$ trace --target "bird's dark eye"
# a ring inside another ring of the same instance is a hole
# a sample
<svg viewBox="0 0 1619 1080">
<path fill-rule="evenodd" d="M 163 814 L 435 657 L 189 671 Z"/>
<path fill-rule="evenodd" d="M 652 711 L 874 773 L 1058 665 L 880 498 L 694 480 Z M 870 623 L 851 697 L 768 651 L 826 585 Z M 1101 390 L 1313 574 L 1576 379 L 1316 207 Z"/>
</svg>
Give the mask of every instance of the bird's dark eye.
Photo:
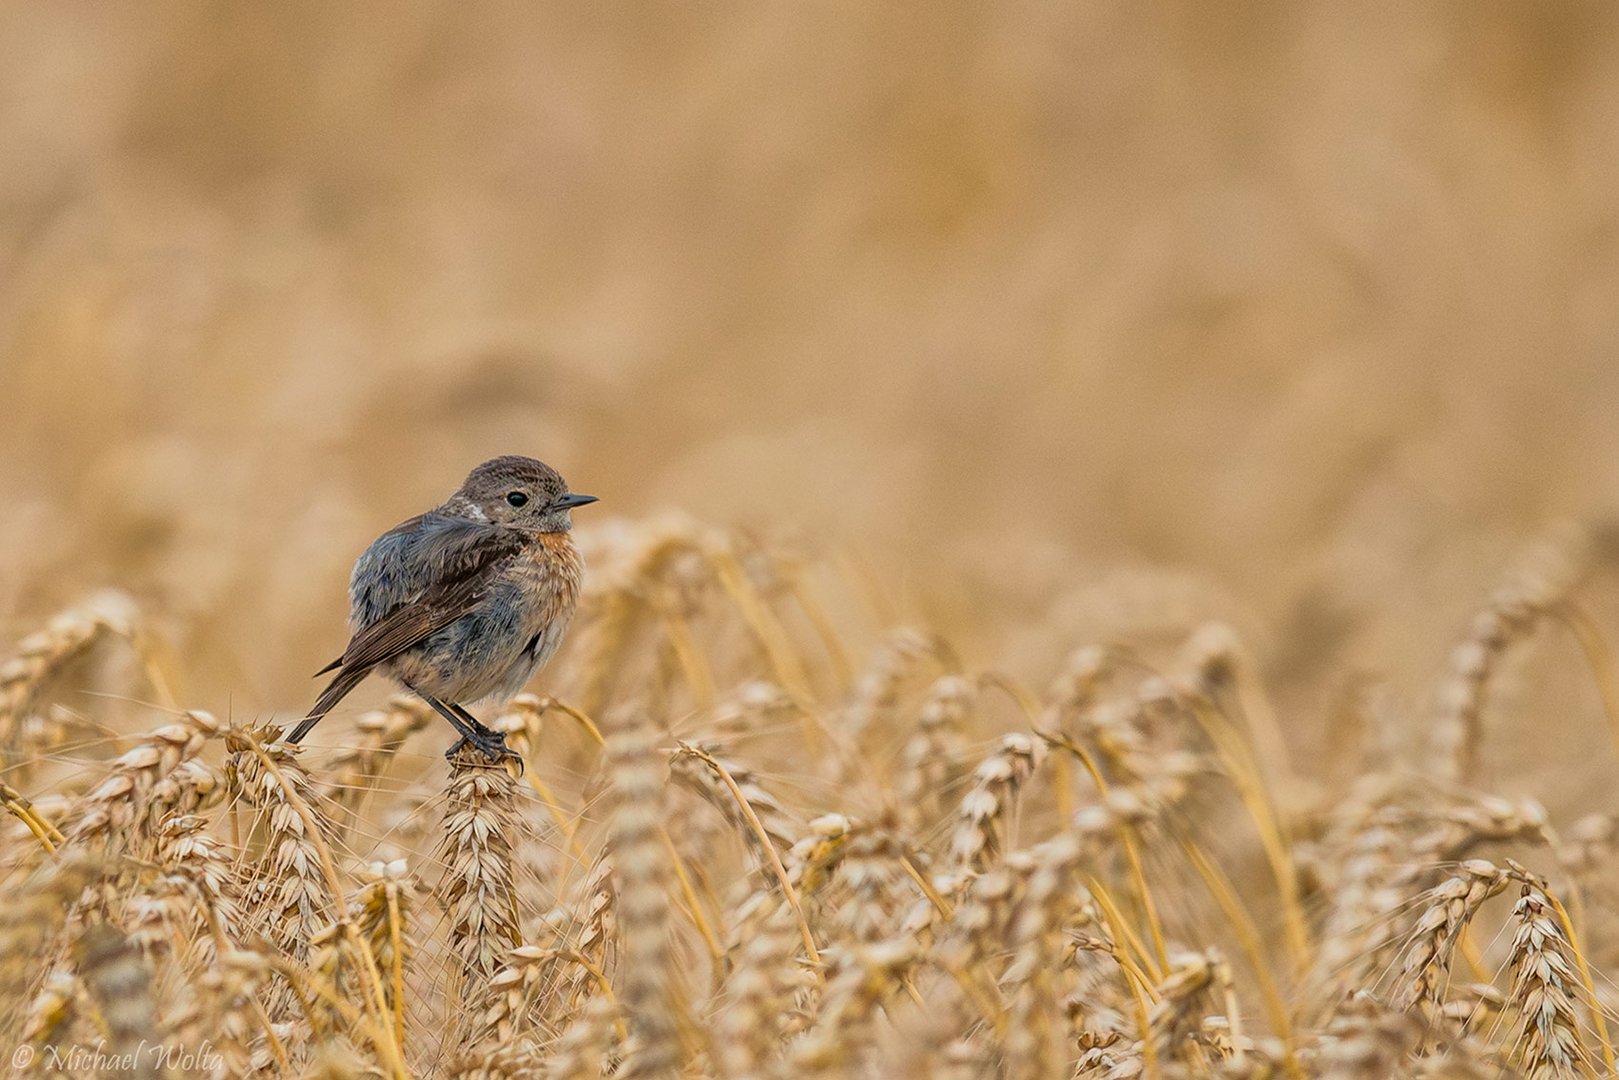
<svg viewBox="0 0 1619 1080">
<path fill-rule="evenodd" d="M 514 491 L 507 494 L 506 501 L 510 506 L 519 508 L 525 505 L 529 500 L 527 495 L 520 491 Z"/>
</svg>

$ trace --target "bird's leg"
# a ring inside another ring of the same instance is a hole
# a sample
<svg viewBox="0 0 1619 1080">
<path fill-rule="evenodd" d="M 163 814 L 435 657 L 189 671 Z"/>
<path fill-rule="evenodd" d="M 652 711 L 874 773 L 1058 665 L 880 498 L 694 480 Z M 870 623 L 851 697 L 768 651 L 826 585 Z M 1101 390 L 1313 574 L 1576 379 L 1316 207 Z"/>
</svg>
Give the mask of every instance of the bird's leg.
<svg viewBox="0 0 1619 1080">
<path fill-rule="evenodd" d="M 505 736 L 480 724 L 477 717 L 454 703 L 447 703 L 406 683 L 412 693 L 425 701 L 456 730 L 462 734 L 460 740 L 443 753 L 446 758 L 454 758 L 462 746 L 471 746 L 493 761 L 501 761 L 506 758 L 514 758 L 519 772 L 523 767 L 523 756 L 508 749 L 505 743 Z"/>
<path fill-rule="evenodd" d="M 505 758 L 514 759 L 517 763 L 520 775 L 525 766 L 524 758 L 506 746 L 504 734 L 487 727 L 461 705 L 451 702 L 447 706 L 456 712 L 478 737 L 471 741 L 490 758 L 498 760 Z"/>
<path fill-rule="evenodd" d="M 482 723 L 461 705 L 453 703 L 447 703 L 449 708 L 456 712 L 465 724 L 480 735 L 487 735 L 493 737 L 503 737 Z"/>
<path fill-rule="evenodd" d="M 486 757 L 496 761 L 506 758 L 515 758 L 522 767 L 522 758 L 505 746 L 503 737 L 476 721 L 459 706 L 447 704 L 407 683 L 407 687 L 449 722 L 461 736 L 460 740 L 446 752 L 446 758 L 453 758 L 463 745 L 470 745 L 482 752 Z"/>
<path fill-rule="evenodd" d="M 453 702 L 447 702 L 448 707 L 453 710 L 472 731 L 489 742 L 497 743 L 504 749 L 505 735 L 490 728 L 483 724 L 464 707 Z"/>
<path fill-rule="evenodd" d="M 434 697 L 407 683 L 408 688 L 430 706 L 452 725 L 462 737 L 463 742 L 475 741 L 478 733 L 464 722 L 457 713 L 451 710 L 445 703 Z"/>
</svg>

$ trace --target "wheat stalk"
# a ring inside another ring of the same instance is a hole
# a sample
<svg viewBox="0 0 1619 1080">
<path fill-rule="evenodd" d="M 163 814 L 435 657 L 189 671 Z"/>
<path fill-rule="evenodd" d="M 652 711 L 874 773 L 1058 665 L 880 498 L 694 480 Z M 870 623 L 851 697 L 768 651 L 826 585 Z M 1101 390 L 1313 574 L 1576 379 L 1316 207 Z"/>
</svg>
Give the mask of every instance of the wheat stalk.
<svg viewBox="0 0 1619 1080">
<path fill-rule="evenodd" d="M 1511 1007 L 1520 1017 L 1514 1035 L 1513 1056 L 1526 1075 L 1534 1079 L 1590 1074 L 1594 1071 L 1590 1055 L 1580 1038 L 1576 990 L 1579 979 L 1573 960 L 1574 951 L 1542 886 L 1526 881 L 1512 912 L 1517 926 L 1512 943 L 1510 966 L 1512 974 Z"/>
<path fill-rule="evenodd" d="M 80 606 L 63 612 L 51 620 L 45 628 L 20 642 L 13 657 L 0 666 L 0 746 L 9 754 L 17 742 L 23 723 L 54 680 L 74 662 L 88 653 L 103 639 L 114 636 L 133 643 L 146 665 L 148 675 L 165 699 L 168 695 L 165 681 L 155 665 L 147 658 L 144 639 L 138 631 L 139 617 L 133 601 L 123 593 L 110 591 L 97 594 Z"/>
<path fill-rule="evenodd" d="M 663 818 L 665 758 L 657 752 L 652 729 L 631 713 L 608 740 L 609 764 L 613 802 L 611 829 L 618 934 L 621 948 L 619 999 L 629 1021 L 629 1044 L 625 1047 L 624 1076 L 653 1077 L 674 1075 L 680 1056 L 675 973 L 669 950 L 668 885 L 671 872 L 660 832 Z"/>
<path fill-rule="evenodd" d="M 183 714 L 179 722 L 160 726 L 113 762 L 107 775 L 75 805 L 75 814 L 65 829 L 69 844 L 100 844 L 109 851 L 128 850 L 141 855 L 151 846 L 156 825 L 168 812 L 193 810 L 207 802 L 216 783 L 213 772 L 205 768 L 188 769 L 160 790 L 159 784 L 181 769 L 220 729 L 218 723 L 208 712 L 192 711 Z"/>
<path fill-rule="evenodd" d="M 1476 774 L 1483 735 L 1483 711 L 1491 679 L 1512 645 L 1527 638 L 1557 610 L 1585 573 L 1591 555 L 1585 537 L 1577 532 L 1559 531 L 1526 553 L 1506 584 L 1499 588 L 1475 619 L 1466 638 L 1451 653 L 1448 676 L 1441 687 L 1432 732 L 1432 760 L 1437 773 L 1448 780 L 1469 780 Z"/>
<path fill-rule="evenodd" d="M 951 840 L 950 858 L 958 867 L 978 869 L 992 863 L 1002 844 L 1003 818 L 1010 812 L 1014 798 L 1036 769 L 1043 757 L 1043 744 L 1022 733 L 1005 736 L 997 750 L 981 762 L 974 774 L 973 785 L 963 797 L 957 812 L 957 824 Z"/>
<path fill-rule="evenodd" d="M 445 870 L 437 892 L 448 916 L 450 948 L 458 960 L 461 982 L 472 993 L 481 993 L 501 964 L 507 952 L 521 942 L 513 868 L 513 849 L 520 828 L 515 801 L 515 780 L 503 764 L 491 763 L 475 748 L 465 747 L 453 758 L 446 788 L 441 857 Z"/>
<path fill-rule="evenodd" d="M 1431 1014 L 1444 1002 L 1454 952 L 1468 923 L 1487 899 L 1503 891 L 1514 878 L 1514 873 L 1483 860 L 1470 860 L 1460 867 L 1461 872 L 1425 893 L 1421 900 L 1422 908 L 1406 944 L 1399 991 L 1394 998 L 1395 1008 L 1402 1010 L 1420 1009 Z"/>
<path fill-rule="evenodd" d="M 236 751 L 227 767 L 235 776 L 245 803 L 260 810 L 264 825 L 264 847 L 268 857 L 249 880 L 244 894 L 250 909 L 284 954 L 296 962 L 307 958 L 311 942 L 334 918 L 336 901 L 322 875 L 324 855 L 320 842 L 330 838 L 311 835 L 307 805 L 314 795 L 309 777 L 297 760 L 297 748 L 272 743 L 266 747 L 247 746 Z M 284 998 L 283 1008 L 291 1004 Z"/>
</svg>

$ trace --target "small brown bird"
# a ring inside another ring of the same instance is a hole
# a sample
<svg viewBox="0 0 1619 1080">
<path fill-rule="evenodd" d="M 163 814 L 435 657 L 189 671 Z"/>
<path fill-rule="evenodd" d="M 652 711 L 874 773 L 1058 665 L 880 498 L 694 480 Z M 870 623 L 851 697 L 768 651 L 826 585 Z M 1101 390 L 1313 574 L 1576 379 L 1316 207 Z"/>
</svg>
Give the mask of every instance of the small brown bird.
<svg viewBox="0 0 1619 1080">
<path fill-rule="evenodd" d="M 572 509 L 597 501 L 593 496 L 572 494 L 556 470 L 533 458 L 503 455 L 477 466 L 450 499 L 437 509 L 408 520 L 376 539 L 357 561 L 350 582 L 352 636 L 342 656 L 316 674 L 338 671 L 310 712 L 286 738 L 295 744 L 373 670 L 379 670 L 420 697 L 462 735 L 447 757 L 469 743 L 493 759 L 512 756 L 501 735 L 474 718 L 464 706 L 485 699 L 503 702 L 517 693 L 556 650 L 575 611 L 584 565 L 569 535 Z"/>
</svg>

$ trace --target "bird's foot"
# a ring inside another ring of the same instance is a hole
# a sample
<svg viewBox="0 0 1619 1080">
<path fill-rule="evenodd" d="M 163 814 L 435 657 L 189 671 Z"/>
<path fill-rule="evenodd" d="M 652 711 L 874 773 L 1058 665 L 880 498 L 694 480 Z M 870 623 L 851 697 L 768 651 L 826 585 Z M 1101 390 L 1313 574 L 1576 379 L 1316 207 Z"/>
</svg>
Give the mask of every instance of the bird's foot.
<svg viewBox="0 0 1619 1080">
<path fill-rule="evenodd" d="M 486 734 L 465 735 L 444 754 L 447 759 L 453 760 L 463 747 L 469 746 L 479 751 L 492 762 L 502 763 L 507 760 L 516 761 L 519 777 L 523 773 L 525 766 L 523 757 L 507 747 L 502 734 L 491 731 Z"/>
</svg>

